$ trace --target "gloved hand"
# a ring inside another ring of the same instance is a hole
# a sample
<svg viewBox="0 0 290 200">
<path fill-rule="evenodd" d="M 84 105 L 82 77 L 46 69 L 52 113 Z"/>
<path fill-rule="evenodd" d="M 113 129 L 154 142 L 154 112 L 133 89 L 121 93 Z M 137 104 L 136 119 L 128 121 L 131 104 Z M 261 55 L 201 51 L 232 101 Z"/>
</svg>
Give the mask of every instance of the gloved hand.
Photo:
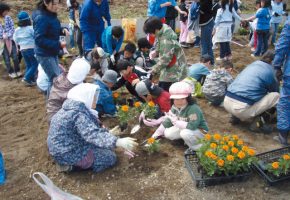
<svg viewBox="0 0 290 200">
<path fill-rule="evenodd" d="M 188 122 L 179 120 L 177 122 L 176 120 L 174 124 L 173 122 L 173 125 L 180 129 L 185 129 L 187 126 Z"/>
<path fill-rule="evenodd" d="M 149 53 L 149 57 L 151 60 L 155 58 L 157 55 L 157 54 L 156 50 L 154 50 Z"/>
<path fill-rule="evenodd" d="M 178 119 L 178 117 L 173 113 L 172 113 L 171 109 L 167 114 L 166 112 L 166 117 L 170 119 L 171 123 L 174 124 Z"/>
<path fill-rule="evenodd" d="M 145 120 L 145 115 L 143 111 L 142 111 L 139 117 L 139 122 L 140 124 L 142 120 L 143 121 L 144 118 Z"/>
<path fill-rule="evenodd" d="M 164 135 L 165 127 L 161 124 L 158 128 L 154 133 L 152 136 L 152 138 L 156 138 L 155 139 L 160 136 L 163 136 Z"/>
<path fill-rule="evenodd" d="M 143 121 L 146 126 L 148 126 L 152 127 L 160 125 L 165 119 L 165 116 L 163 116 L 158 119 L 145 119 L 144 117 Z"/>
<path fill-rule="evenodd" d="M 119 138 L 116 143 L 116 146 L 119 147 L 123 148 L 123 149 L 131 151 L 137 146 L 138 146 L 138 143 L 134 142 L 137 140 L 135 138 L 127 137 L 123 138 Z"/>
<path fill-rule="evenodd" d="M 111 62 L 114 64 L 115 64 L 115 56 L 112 54 L 110 57 Z"/>
</svg>

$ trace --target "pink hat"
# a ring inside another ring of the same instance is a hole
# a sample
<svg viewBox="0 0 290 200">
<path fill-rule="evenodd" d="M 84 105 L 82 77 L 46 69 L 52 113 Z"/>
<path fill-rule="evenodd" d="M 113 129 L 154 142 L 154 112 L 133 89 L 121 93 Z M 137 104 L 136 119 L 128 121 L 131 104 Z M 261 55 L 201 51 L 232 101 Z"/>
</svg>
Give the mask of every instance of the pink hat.
<svg viewBox="0 0 290 200">
<path fill-rule="evenodd" d="M 173 84 L 172 84 L 170 88 L 169 87 L 170 99 L 180 99 L 188 97 L 192 92 L 192 87 L 188 84 L 184 82 L 177 82 Z"/>
</svg>

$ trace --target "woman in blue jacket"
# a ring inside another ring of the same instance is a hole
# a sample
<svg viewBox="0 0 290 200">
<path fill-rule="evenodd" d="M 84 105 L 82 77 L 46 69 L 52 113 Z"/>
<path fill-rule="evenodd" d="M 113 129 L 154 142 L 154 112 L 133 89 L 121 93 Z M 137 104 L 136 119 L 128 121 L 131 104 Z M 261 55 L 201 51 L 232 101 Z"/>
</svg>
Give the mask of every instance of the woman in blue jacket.
<svg viewBox="0 0 290 200">
<path fill-rule="evenodd" d="M 37 6 L 37 10 L 32 14 L 34 32 L 35 36 L 35 51 L 36 57 L 49 79 L 50 85 L 48 89 L 47 94 L 49 95 L 50 88 L 52 84 L 53 79 L 61 73 L 59 66 L 58 58 L 58 54 L 61 47 L 65 47 L 65 42 L 60 42 L 59 38 L 61 34 L 69 34 L 67 30 L 61 28 L 61 24 L 57 17 L 58 1 L 54 0 L 40 0 Z"/>
<path fill-rule="evenodd" d="M 103 16 L 106 20 L 108 26 L 111 26 L 111 18 L 109 9 L 109 5 L 107 0 L 85 0 L 83 4 L 82 11 L 80 17 L 80 28 L 83 34 L 84 47 L 84 51 L 87 52 L 91 50 L 95 47 L 95 42 L 100 47 L 102 47 L 102 42 L 101 37 L 104 30 L 104 23 Z"/>
</svg>

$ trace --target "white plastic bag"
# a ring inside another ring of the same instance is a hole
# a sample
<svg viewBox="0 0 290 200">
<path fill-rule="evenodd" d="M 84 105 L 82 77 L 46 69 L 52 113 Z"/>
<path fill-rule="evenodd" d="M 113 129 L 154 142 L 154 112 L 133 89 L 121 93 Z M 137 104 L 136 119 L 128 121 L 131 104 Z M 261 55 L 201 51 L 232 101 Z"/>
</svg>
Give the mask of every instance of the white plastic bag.
<svg viewBox="0 0 290 200">
<path fill-rule="evenodd" d="M 36 172 L 33 174 L 33 178 L 36 183 L 51 197 L 51 200 L 84 200 L 81 198 L 65 192 L 53 184 L 53 183 L 47 176 L 40 172 Z M 36 177 L 39 176 L 40 178 L 40 180 Z"/>
</svg>

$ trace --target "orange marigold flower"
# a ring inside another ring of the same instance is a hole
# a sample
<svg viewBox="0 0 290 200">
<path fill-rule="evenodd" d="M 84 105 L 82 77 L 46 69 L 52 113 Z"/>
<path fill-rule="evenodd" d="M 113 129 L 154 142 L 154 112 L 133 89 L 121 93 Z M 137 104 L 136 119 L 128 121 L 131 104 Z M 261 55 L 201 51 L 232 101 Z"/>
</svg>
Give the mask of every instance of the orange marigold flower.
<svg viewBox="0 0 290 200">
<path fill-rule="evenodd" d="M 224 141 L 221 141 L 220 144 L 223 144 L 221 145 L 225 144 Z"/>
<path fill-rule="evenodd" d="M 232 147 L 234 146 L 234 142 L 233 141 L 229 141 L 228 144 L 231 148 Z"/>
<path fill-rule="evenodd" d="M 236 135 L 232 135 L 232 139 L 237 140 L 240 138 Z"/>
<path fill-rule="evenodd" d="M 243 151 L 247 152 L 249 148 L 247 147 L 249 146 L 243 146 L 242 149 Z"/>
<path fill-rule="evenodd" d="M 138 101 L 134 103 L 134 106 L 137 108 L 141 106 L 141 103 Z"/>
<path fill-rule="evenodd" d="M 148 144 L 153 144 L 155 141 L 155 139 L 151 137 L 151 139 L 150 137 L 147 141 Z"/>
<path fill-rule="evenodd" d="M 129 106 L 125 105 L 124 104 L 121 108 L 122 111 L 127 112 L 128 112 L 129 108 Z"/>
<path fill-rule="evenodd" d="M 118 98 L 119 97 L 119 93 L 118 92 L 114 92 L 113 94 L 113 98 Z"/>
<path fill-rule="evenodd" d="M 211 135 L 209 134 L 205 134 L 205 138 L 206 140 L 210 140 L 211 139 Z"/>
<path fill-rule="evenodd" d="M 152 101 L 149 101 L 148 104 L 150 107 L 154 107 L 155 105 L 156 104 Z"/>
<path fill-rule="evenodd" d="M 221 135 L 216 133 L 216 134 L 213 135 L 214 139 L 216 140 L 220 140 L 221 139 Z"/>
<path fill-rule="evenodd" d="M 283 155 L 283 159 L 286 160 L 290 160 L 290 156 L 288 154 L 284 154 L 286 155 Z"/>
<path fill-rule="evenodd" d="M 212 156 L 212 152 L 210 151 L 206 151 L 205 154 L 207 157 L 211 157 Z"/>
<path fill-rule="evenodd" d="M 223 150 L 228 151 L 229 147 L 227 145 L 223 145 L 222 148 Z"/>
<path fill-rule="evenodd" d="M 237 156 L 241 159 L 245 158 L 246 155 L 245 154 L 243 151 L 240 151 Z"/>
<path fill-rule="evenodd" d="M 211 157 L 214 161 L 215 160 L 217 159 L 217 156 L 214 154 L 212 154 Z"/>
<path fill-rule="evenodd" d="M 279 162 L 273 162 L 272 165 L 273 170 L 274 169 L 278 169 L 279 167 Z"/>
<path fill-rule="evenodd" d="M 234 161 L 234 156 L 230 155 L 227 155 L 227 160 L 230 161 Z"/>
<path fill-rule="evenodd" d="M 224 135 L 223 140 L 227 142 L 228 140 L 229 142 L 229 136 L 225 136 Z"/>
<path fill-rule="evenodd" d="M 217 145 L 216 143 L 212 143 L 211 142 L 210 147 L 214 149 L 215 147 L 216 149 Z"/>
<path fill-rule="evenodd" d="M 238 140 L 237 144 L 239 145 L 243 145 L 244 141 L 243 143 L 243 140 Z"/>
<path fill-rule="evenodd" d="M 255 151 L 252 149 L 248 149 L 248 151 L 247 151 L 250 156 L 254 156 L 255 155 Z"/>
<path fill-rule="evenodd" d="M 224 160 L 220 159 L 217 161 L 217 163 L 219 167 L 223 167 L 224 165 Z"/>
<path fill-rule="evenodd" d="M 231 152 L 235 154 L 238 153 L 239 150 L 237 148 L 233 147 L 231 150 Z"/>
</svg>

